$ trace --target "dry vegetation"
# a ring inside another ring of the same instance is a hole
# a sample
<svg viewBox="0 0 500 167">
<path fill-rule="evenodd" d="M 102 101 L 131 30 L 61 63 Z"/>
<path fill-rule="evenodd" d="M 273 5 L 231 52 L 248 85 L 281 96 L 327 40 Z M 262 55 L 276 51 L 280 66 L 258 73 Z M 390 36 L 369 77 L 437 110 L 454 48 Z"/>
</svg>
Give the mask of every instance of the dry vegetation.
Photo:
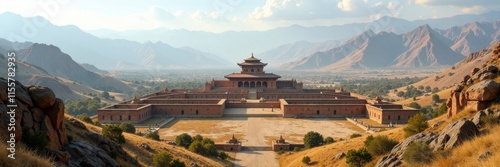
<svg viewBox="0 0 500 167">
<path fill-rule="evenodd" d="M 499 166 L 496 164 L 500 164 L 500 143 L 498 143 L 498 136 L 500 136 L 500 124 L 492 127 L 490 126 L 480 131 L 484 134 L 473 140 L 468 141 L 454 149 L 450 153 L 449 157 L 444 157 L 438 156 L 436 160 L 428 166 L 450 166 L 451 163 L 455 166 Z M 347 153 L 348 150 L 353 149 L 358 149 L 364 146 L 364 142 L 368 134 L 364 134 L 363 136 L 345 141 L 338 141 L 335 143 L 299 152 L 286 153 L 280 156 L 279 159 L 280 165 L 286 167 L 305 166 L 301 161 L 302 157 L 308 155 L 311 159 L 311 163 L 317 166 L 347 166 L 345 158 L 338 160 L 332 160 L 332 157 L 341 152 Z M 461 118 L 465 118 L 470 119 L 475 115 L 476 111 L 466 108 L 458 114 L 449 119 L 444 115 L 428 121 L 430 127 L 425 131 L 430 131 L 438 133 L 448 124 Z M 402 127 L 374 134 L 377 135 L 385 135 L 392 139 L 396 140 L 400 142 L 404 140 L 404 132 Z M 477 160 L 478 156 L 487 151 L 493 152 L 493 155 L 485 160 L 480 162 Z M 381 156 L 372 158 L 374 159 L 365 166 L 374 166 Z M 496 104 L 489 107 L 492 109 L 500 109 L 500 104 Z M 432 124 L 443 121 L 437 128 L 432 128 Z"/>
<path fill-rule="evenodd" d="M 41 156 L 36 154 L 35 155 L 35 151 L 29 150 L 22 144 L 21 143 L 17 143 L 16 145 L 16 149 L 15 160 L 8 157 L 7 156 L 8 151 L 4 150 L 0 151 L 0 166 L 5 167 L 47 167 L 54 166 L 50 158 Z M 0 148 L 7 148 L 8 146 L 6 142 L 0 142 Z M 6 141 L 5 139 L 1 139 L 1 141 Z"/>
<path fill-rule="evenodd" d="M 422 96 L 416 97 L 416 99 L 415 101 L 411 98 L 395 102 L 395 104 L 398 104 L 407 105 L 412 102 L 416 102 L 422 106 L 423 107 L 429 105 L 433 106 L 432 95 L 428 95 L 430 96 Z M 440 97 L 440 101 L 434 106 L 432 107 L 436 107 L 439 106 L 439 103 L 444 103 L 445 101 L 446 103 L 446 99 L 450 98 L 451 93 L 450 92 L 452 88 L 448 88 L 440 91 L 436 93 Z"/>
<path fill-rule="evenodd" d="M 139 162 L 141 166 L 151 166 L 152 161 L 152 157 L 157 153 L 163 151 L 167 151 L 173 155 L 174 159 L 178 159 L 188 165 L 192 162 L 194 162 L 200 166 L 233 166 L 230 162 L 221 160 L 216 158 L 208 158 L 191 152 L 181 147 L 170 145 L 165 142 L 157 141 L 133 134 L 123 133 L 127 142 L 121 145 L 128 154 Z M 86 125 L 89 130 L 96 133 L 101 133 L 102 128 L 88 123 L 82 122 Z M 80 139 L 76 133 L 83 130 L 77 130 L 77 128 L 71 127 L 73 129 L 68 131 L 68 135 L 74 136 L 74 140 Z M 153 150 L 147 150 L 140 147 L 141 143 L 147 143 Z M 126 162 L 122 162 L 118 161 L 122 166 L 127 166 Z M 70 126 L 68 121 L 65 120 L 67 126 Z M 70 117 L 66 115 L 66 119 Z"/>
</svg>

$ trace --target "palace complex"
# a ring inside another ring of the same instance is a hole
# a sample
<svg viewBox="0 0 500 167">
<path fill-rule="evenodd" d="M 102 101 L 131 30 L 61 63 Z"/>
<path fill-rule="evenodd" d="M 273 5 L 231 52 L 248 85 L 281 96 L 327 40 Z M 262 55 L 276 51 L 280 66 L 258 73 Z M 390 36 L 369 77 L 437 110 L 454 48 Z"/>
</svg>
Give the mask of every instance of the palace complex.
<svg viewBox="0 0 500 167">
<path fill-rule="evenodd" d="M 271 109 L 269 116 L 290 117 L 300 118 L 305 117 L 366 117 L 380 123 L 406 123 L 409 118 L 419 112 L 417 110 L 400 105 L 383 102 L 379 99 L 362 99 L 351 96 L 351 93 L 342 90 L 312 89 L 303 89 L 303 83 L 292 80 L 280 80 L 281 76 L 263 71 L 267 63 L 263 63 L 253 55 L 237 65 L 241 67 L 241 72 L 225 75 L 226 80 L 214 80 L 205 83 L 204 89 L 185 89 L 165 90 L 141 97 L 135 97 L 131 100 L 103 108 L 98 110 L 98 120 L 102 123 L 119 123 L 125 121 L 139 123 L 153 116 L 196 117 L 222 117 L 226 115 L 232 115 L 225 109 L 232 108 L 244 108 Z M 260 113 L 246 116 L 266 116 L 266 113 Z"/>
</svg>

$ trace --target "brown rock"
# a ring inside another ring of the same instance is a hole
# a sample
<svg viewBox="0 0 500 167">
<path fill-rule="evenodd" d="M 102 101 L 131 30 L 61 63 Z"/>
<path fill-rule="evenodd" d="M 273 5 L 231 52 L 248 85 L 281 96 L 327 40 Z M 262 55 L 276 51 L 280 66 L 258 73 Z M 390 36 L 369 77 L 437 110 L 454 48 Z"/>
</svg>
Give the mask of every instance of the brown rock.
<svg viewBox="0 0 500 167">
<path fill-rule="evenodd" d="M 471 121 L 470 121 L 463 118 L 462 119 L 449 124 L 443 129 L 439 135 L 436 140 L 432 141 L 429 146 L 435 150 L 435 151 L 440 150 L 449 149 L 454 147 L 458 145 L 467 140 L 474 138 L 475 136 L 479 134 L 479 132 L 475 124 Z"/>
<path fill-rule="evenodd" d="M 56 130 L 52 127 L 52 124 L 50 119 L 47 115 L 46 117 L 45 115 L 44 120 L 42 123 L 42 131 L 46 133 L 47 135 L 48 143 L 47 148 L 54 150 L 59 150 L 61 147 L 58 134 Z"/>
<path fill-rule="evenodd" d="M 44 114 L 48 116 L 52 122 L 52 126 L 56 129 L 59 129 L 64 117 L 64 103 L 61 99 L 57 98 L 56 97 L 56 101 L 53 106 L 52 106 L 48 108 L 44 111 Z"/>
<path fill-rule="evenodd" d="M 68 165 L 68 162 L 71 157 L 71 155 L 66 151 L 53 150 L 49 150 L 48 153 L 51 156 L 55 158 L 55 160 L 61 164 Z"/>
<path fill-rule="evenodd" d="M 462 80 L 461 82 L 463 83 L 467 83 L 467 81 L 471 78 L 470 75 L 465 75 Z"/>
<path fill-rule="evenodd" d="M 498 94 L 500 88 L 500 84 L 497 83 L 491 80 L 485 80 L 480 82 L 469 87 L 466 91 L 466 97 L 468 100 L 477 101 L 490 101 L 494 99 L 495 99 Z"/>
<path fill-rule="evenodd" d="M 498 67 L 494 66 L 488 66 L 484 68 L 484 70 L 485 72 L 498 73 L 499 70 Z"/>
<path fill-rule="evenodd" d="M 7 138 L 9 138 L 6 136 L 9 136 L 9 132 L 6 130 L 8 127 L 8 123 L 10 122 L 9 117 L 7 113 L 8 109 L 7 108 L 3 103 L 4 102 L 0 101 L 0 129 L 3 129 L 1 130 L 0 131 L 0 137 Z"/>
<path fill-rule="evenodd" d="M 38 123 L 42 122 L 42 119 L 44 115 L 42 110 L 38 108 L 34 107 L 30 109 L 31 113 L 32 113 L 32 117 L 35 122 L 40 122 Z"/>
<path fill-rule="evenodd" d="M 41 123 L 35 122 L 34 122 L 32 130 L 33 128 L 34 132 L 40 132 L 41 130 Z"/>
<path fill-rule="evenodd" d="M 428 132 L 424 133 L 419 133 L 409 137 L 402 142 L 396 145 L 390 152 L 390 153 L 384 156 L 377 162 L 376 166 L 385 167 L 392 167 L 401 166 L 402 164 L 403 159 L 403 155 L 406 150 L 408 146 L 414 142 L 421 142 L 427 144 L 431 143 L 431 142 L 437 138 L 437 135 L 431 132 Z"/>
<path fill-rule="evenodd" d="M 473 110 L 477 111 L 481 110 L 486 109 L 489 103 L 490 102 L 476 101 L 467 101 L 467 107 Z"/>
<path fill-rule="evenodd" d="M 482 74 L 480 78 L 480 80 L 493 79 L 497 77 L 497 74 L 495 73 L 490 72 L 486 72 Z"/>
<path fill-rule="evenodd" d="M 15 80 L 16 87 L 15 85 L 16 94 L 15 96 L 17 100 L 25 104 L 29 107 L 32 107 L 33 105 L 33 103 L 29 94 L 27 90 L 20 82 L 16 81 Z"/>
<path fill-rule="evenodd" d="M 479 72 L 480 69 L 478 68 L 474 68 L 473 70 L 472 68 L 471 74 L 472 76 L 476 74 L 478 72 Z"/>
<path fill-rule="evenodd" d="M 64 124 L 64 122 L 62 122 L 59 129 L 58 128 L 57 132 L 59 139 L 59 141 L 61 145 L 66 145 L 68 142 L 66 130 L 66 128 Z"/>
<path fill-rule="evenodd" d="M 43 109 L 44 109 L 53 105 L 54 105 L 55 101 L 55 95 L 53 91 L 47 87 L 43 86 L 31 86 L 28 91 L 35 106 L 36 107 Z"/>
<path fill-rule="evenodd" d="M 23 126 L 29 127 L 30 129 L 32 128 L 34 123 L 33 120 L 31 112 L 27 111 L 24 111 L 23 113 L 22 122 L 21 122 Z"/>
<path fill-rule="evenodd" d="M 85 125 L 81 122 L 76 119 L 72 118 L 69 120 L 72 125 L 76 127 L 81 129 L 85 129 L 85 130 L 87 129 Z"/>
<path fill-rule="evenodd" d="M 455 85 L 453 89 L 453 92 L 461 92 L 463 90 L 464 86 L 462 85 Z"/>
</svg>

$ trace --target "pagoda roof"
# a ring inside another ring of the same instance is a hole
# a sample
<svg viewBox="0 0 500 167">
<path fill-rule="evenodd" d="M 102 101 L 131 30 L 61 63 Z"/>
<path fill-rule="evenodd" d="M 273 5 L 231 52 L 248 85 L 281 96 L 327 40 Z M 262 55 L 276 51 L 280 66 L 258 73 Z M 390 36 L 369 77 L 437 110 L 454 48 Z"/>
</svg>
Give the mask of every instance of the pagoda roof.
<svg viewBox="0 0 500 167">
<path fill-rule="evenodd" d="M 250 62 L 244 61 L 246 62 L 239 63 L 237 64 L 241 66 L 250 65 L 254 65 L 263 66 L 267 65 L 267 63 L 263 63 L 259 61 L 257 62 Z"/>
<path fill-rule="evenodd" d="M 226 74 L 225 78 L 281 78 L 281 76 L 271 73 L 267 73 L 253 74 L 246 74 L 238 73 L 235 73 L 227 75 Z"/>
</svg>

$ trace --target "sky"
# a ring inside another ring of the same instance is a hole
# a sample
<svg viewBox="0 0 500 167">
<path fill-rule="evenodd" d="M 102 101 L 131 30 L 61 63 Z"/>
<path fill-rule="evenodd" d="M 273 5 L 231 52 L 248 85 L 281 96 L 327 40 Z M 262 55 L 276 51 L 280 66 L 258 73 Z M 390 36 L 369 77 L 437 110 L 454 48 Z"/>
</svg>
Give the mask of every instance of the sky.
<svg viewBox="0 0 500 167">
<path fill-rule="evenodd" d="M 494 10 L 500 10 L 500 0 L 494 0 L 352 0 L 181 0 L 71 0 L 0 0 L 0 13 L 9 12 L 19 14 L 25 17 L 34 16 L 42 16 L 57 25 L 75 25 L 84 30 L 110 29 L 119 31 L 130 30 L 146 30 L 161 28 L 216 32 L 233 31 L 260 31 L 297 24 L 303 26 L 324 26 L 337 25 L 358 22 L 367 22 L 375 20 L 383 16 L 392 16 L 408 20 L 412 20 L 447 17 L 463 14 L 478 14 Z"/>
</svg>

